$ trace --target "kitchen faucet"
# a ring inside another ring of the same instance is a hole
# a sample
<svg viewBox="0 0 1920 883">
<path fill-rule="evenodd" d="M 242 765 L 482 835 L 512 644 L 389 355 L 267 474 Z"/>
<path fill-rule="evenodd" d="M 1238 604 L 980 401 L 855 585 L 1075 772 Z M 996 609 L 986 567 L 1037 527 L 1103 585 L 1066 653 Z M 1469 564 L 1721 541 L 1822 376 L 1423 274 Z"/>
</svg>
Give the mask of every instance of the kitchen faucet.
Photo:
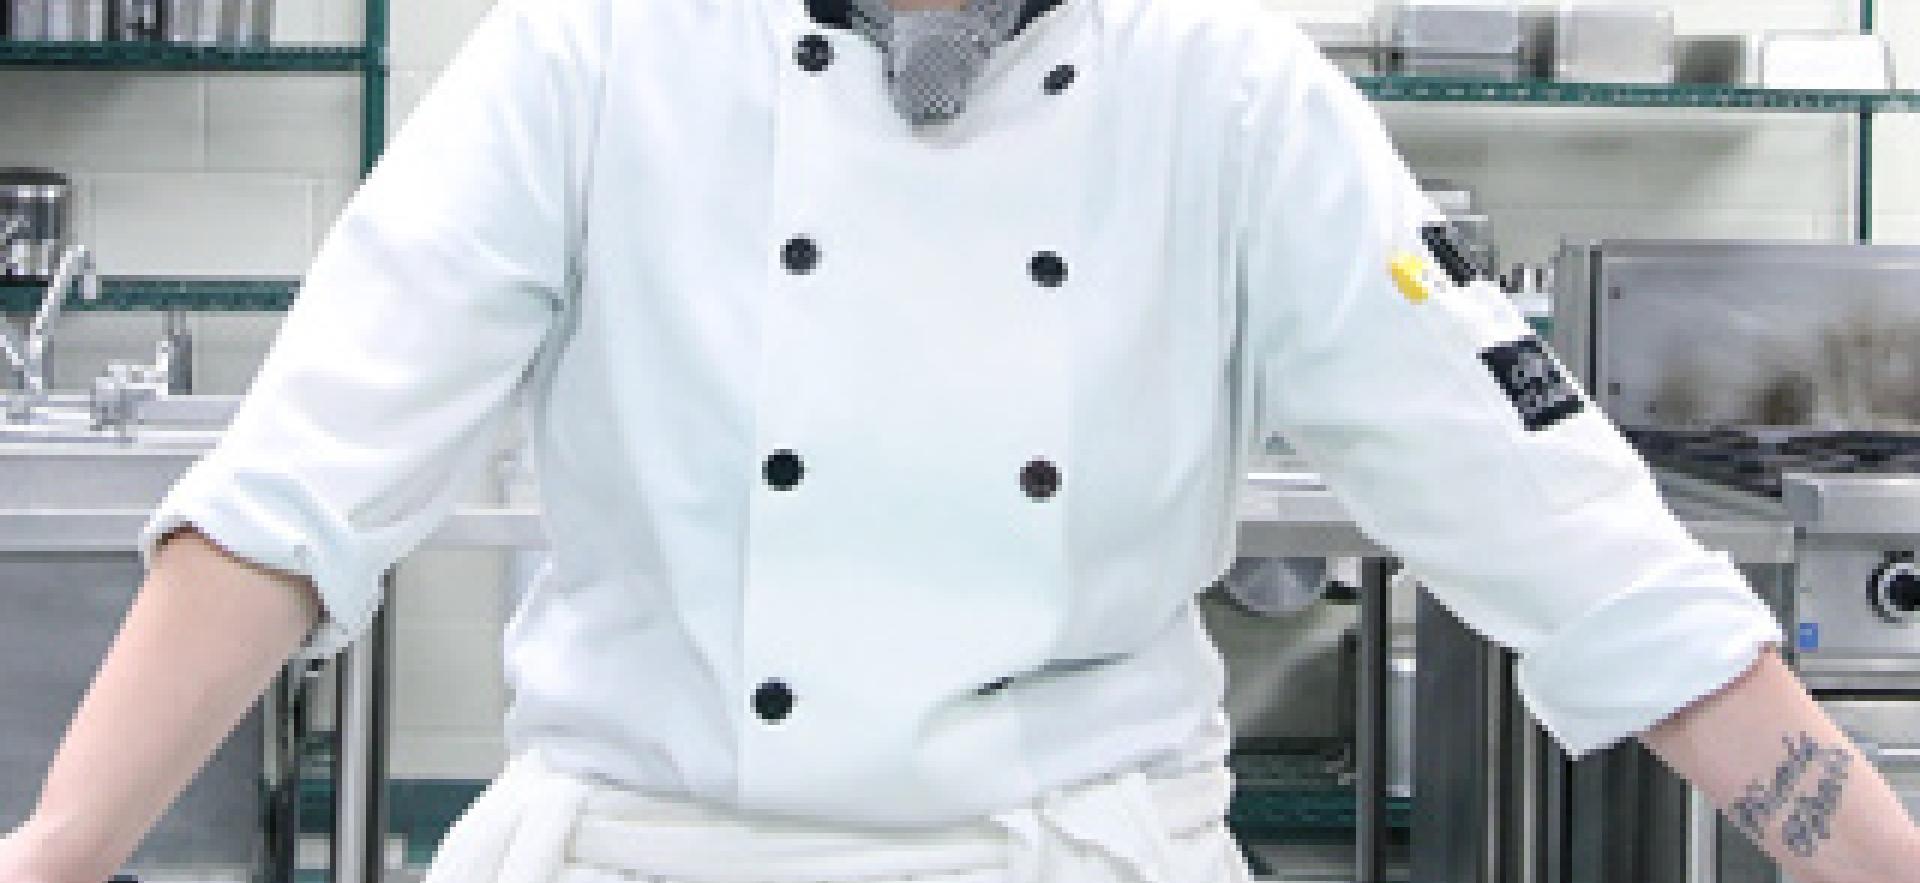
<svg viewBox="0 0 1920 883">
<path fill-rule="evenodd" d="M 84 246 L 76 245 L 66 251 L 51 283 L 46 290 L 39 309 L 31 325 L 23 348 L 16 348 L 9 342 L 5 346 L 8 361 L 22 377 L 23 392 L 12 397 L 6 414 L 10 421 L 31 422 L 35 411 L 46 395 L 45 357 L 53 326 L 64 310 L 68 294 L 76 282 L 83 298 L 96 301 L 100 295 L 99 279 L 91 252 Z"/>
<path fill-rule="evenodd" d="M 24 383 L 25 361 L 19 345 L 10 328 L 4 321 L 0 321 L 0 357 L 5 359 L 8 375 L 21 377 L 20 383 Z M 4 251 L 13 241 L 24 226 L 25 218 L 15 216 L 7 219 L 4 229 L 0 229 L 0 251 Z M 5 376 L 0 376 L 0 380 L 4 380 Z"/>
</svg>

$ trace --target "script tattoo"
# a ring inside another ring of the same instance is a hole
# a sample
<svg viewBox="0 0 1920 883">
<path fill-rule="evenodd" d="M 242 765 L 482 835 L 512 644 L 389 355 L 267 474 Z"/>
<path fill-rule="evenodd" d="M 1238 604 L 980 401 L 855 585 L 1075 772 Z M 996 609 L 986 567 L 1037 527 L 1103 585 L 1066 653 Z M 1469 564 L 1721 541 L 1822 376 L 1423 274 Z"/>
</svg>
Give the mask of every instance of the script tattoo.
<svg viewBox="0 0 1920 883">
<path fill-rule="evenodd" d="M 1831 825 L 1853 757 L 1844 747 L 1825 747 L 1804 732 L 1783 738 L 1787 756 L 1770 778 L 1748 783 L 1741 797 L 1730 805 L 1728 815 L 1734 824 L 1756 840 L 1762 839 L 1772 821 L 1786 810 L 1778 832 L 1786 850 L 1801 858 L 1811 857 L 1832 834 Z"/>
</svg>

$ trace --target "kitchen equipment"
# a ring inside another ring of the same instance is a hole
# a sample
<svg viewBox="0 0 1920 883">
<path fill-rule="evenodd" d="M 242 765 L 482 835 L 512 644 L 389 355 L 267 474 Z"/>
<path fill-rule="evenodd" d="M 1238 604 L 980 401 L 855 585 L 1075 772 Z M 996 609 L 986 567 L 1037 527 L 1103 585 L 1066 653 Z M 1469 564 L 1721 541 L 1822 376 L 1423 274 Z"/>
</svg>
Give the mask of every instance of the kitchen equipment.
<svg viewBox="0 0 1920 883">
<path fill-rule="evenodd" d="M 1882 36 L 1842 32 L 1773 32 L 1766 35 L 1760 49 L 1761 83 L 1768 88 L 1823 90 L 1886 90 L 1894 88 L 1895 79 L 1891 48 Z"/>
<path fill-rule="evenodd" d="M 1602 5 L 1566 3 L 1560 7 L 1554 32 L 1552 69 L 1557 80 L 1573 82 L 1624 83 L 1671 83 L 1675 77 L 1674 45 L 1675 41 L 1673 12 L 1667 6 L 1643 3 Z"/>
<path fill-rule="evenodd" d="M 1422 190 L 1440 212 L 1445 215 L 1457 232 L 1460 246 L 1469 265 L 1487 278 L 1494 278 L 1499 262 L 1490 219 L 1480 206 L 1472 189 L 1464 185 L 1440 179 L 1423 179 L 1420 183 Z"/>
<path fill-rule="evenodd" d="M 162 39 L 165 35 L 162 20 L 162 0 L 115 0 L 110 26 L 113 39 L 125 41 L 153 41 Z"/>
<path fill-rule="evenodd" d="M 1530 73 L 1526 22 L 1518 2 L 1439 2 L 1435 0 L 1394 0 L 1381 6 L 1378 18 L 1383 43 L 1391 48 L 1395 72 L 1414 75 L 1462 78 L 1523 79 Z"/>
<path fill-rule="evenodd" d="M 54 41 L 82 41 L 97 42 L 105 39 L 108 32 L 108 0 L 46 0 L 46 39 Z"/>
<path fill-rule="evenodd" d="M 1683 84 L 1740 85 L 1750 83 L 1757 65 L 1754 42 L 1745 35 L 1689 35 L 1675 38 L 1675 81 Z"/>
<path fill-rule="evenodd" d="M 71 181 L 64 175 L 47 169 L 0 169 L 0 229 L 19 221 L 13 234 L 0 245 L 0 282 L 44 284 L 51 280 L 67 243 Z"/>
<path fill-rule="evenodd" d="M 1793 642 L 1793 664 L 1819 700 L 1863 745 L 1863 751 L 1912 799 L 1920 757 L 1914 724 L 1920 720 L 1920 428 L 1920 308 L 1910 302 L 1920 282 L 1920 247 L 1782 242 L 1614 242 L 1568 245 L 1558 260 L 1555 333 L 1564 361 L 1583 379 L 1658 473 L 1670 499 L 1713 499 L 1784 521 L 1793 527 L 1792 567 L 1784 573 L 1775 605 Z M 1694 800 L 1688 839 L 1694 880 L 1774 880 L 1740 835 L 1714 821 L 1710 808 Z M 1669 791 L 1656 771 L 1626 780 L 1636 788 Z M 1621 843 L 1643 845 L 1662 832 L 1636 832 Z M 1619 804 L 1603 794 L 1593 801 L 1602 815 Z"/>
<path fill-rule="evenodd" d="M 1895 476 L 1888 474 L 1845 474 L 1821 462 L 1802 473 L 1786 475 L 1782 481 L 1785 504 L 1817 550 L 1801 556 L 1796 638 L 1799 670 L 1815 692 L 1904 700 L 1905 713 L 1920 718 L 1920 563 L 1915 563 L 1920 540 L 1920 468 Z M 1920 462 L 1920 441 L 1909 438 L 1894 446 L 1909 466 Z"/>
<path fill-rule="evenodd" d="M 271 35 L 275 0 L 163 0 L 162 20 L 167 41 L 197 44 L 259 44 L 269 42 Z"/>
<path fill-rule="evenodd" d="M 201 21 L 209 0 L 163 0 L 160 20 L 166 41 L 177 43 L 214 43 L 213 32 L 202 30 Z M 213 18 L 217 24 L 217 15 Z"/>
<path fill-rule="evenodd" d="M 8 39 L 22 41 L 38 41 L 47 39 L 47 8 L 49 0 L 8 0 L 7 9 L 8 29 L 7 33 Z"/>
<path fill-rule="evenodd" d="M 1853 740 L 1867 759 L 1885 775 L 1911 815 L 1920 817 L 1920 715 L 1914 714 L 1911 706 L 1864 700 L 1831 700 L 1822 704 L 1824 708 Z"/>
<path fill-rule="evenodd" d="M 1385 68 L 1382 58 L 1385 50 L 1373 28 L 1365 22 L 1310 22 L 1301 24 L 1302 29 L 1327 57 L 1349 76 L 1366 76 L 1382 72 Z"/>
<path fill-rule="evenodd" d="M 1626 425 L 1671 428 L 1760 427 L 1911 432 L 1920 427 L 1920 303 L 1911 294 L 1920 283 L 1920 247 L 1789 242 L 1628 242 L 1573 247 L 1561 256 L 1566 266 L 1556 320 L 1586 333 L 1566 338 L 1561 355 L 1574 363 L 1591 363 L 1590 383 L 1615 419 Z"/>
<path fill-rule="evenodd" d="M 217 32 L 219 42 L 230 45 L 254 45 L 270 43 L 272 34 L 275 6 L 275 0 L 223 0 Z"/>
</svg>

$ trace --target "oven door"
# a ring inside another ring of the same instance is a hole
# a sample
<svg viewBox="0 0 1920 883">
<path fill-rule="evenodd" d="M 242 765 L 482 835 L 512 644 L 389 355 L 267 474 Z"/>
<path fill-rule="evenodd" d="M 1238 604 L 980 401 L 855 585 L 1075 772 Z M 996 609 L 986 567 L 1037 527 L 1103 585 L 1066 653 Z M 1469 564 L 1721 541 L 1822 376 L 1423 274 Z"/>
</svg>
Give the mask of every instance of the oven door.
<svg viewBox="0 0 1920 883">
<path fill-rule="evenodd" d="M 1920 691 L 1904 698 L 1861 700 L 1826 699 L 1820 704 L 1854 740 L 1862 752 L 1882 773 L 1900 796 L 1910 814 L 1920 818 Z"/>
</svg>

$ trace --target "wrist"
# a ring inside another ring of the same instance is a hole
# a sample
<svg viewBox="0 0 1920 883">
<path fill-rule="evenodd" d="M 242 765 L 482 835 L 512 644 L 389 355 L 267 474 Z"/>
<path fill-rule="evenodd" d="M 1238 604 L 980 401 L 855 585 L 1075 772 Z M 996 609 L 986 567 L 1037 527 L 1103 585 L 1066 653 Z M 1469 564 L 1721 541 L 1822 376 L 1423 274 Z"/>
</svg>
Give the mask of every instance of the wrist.
<svg viewBox="0 0 1920 883">
<path fill-rule="evenodd" d="M 96 883 L 109 877 L 111 871 L 97 871 L 92 866 L 97 858 L 97 852 L 65 842 L 52 825 L 30 819 L 0 841 L 0 880 L 4 883 Z"/>
</svg>

